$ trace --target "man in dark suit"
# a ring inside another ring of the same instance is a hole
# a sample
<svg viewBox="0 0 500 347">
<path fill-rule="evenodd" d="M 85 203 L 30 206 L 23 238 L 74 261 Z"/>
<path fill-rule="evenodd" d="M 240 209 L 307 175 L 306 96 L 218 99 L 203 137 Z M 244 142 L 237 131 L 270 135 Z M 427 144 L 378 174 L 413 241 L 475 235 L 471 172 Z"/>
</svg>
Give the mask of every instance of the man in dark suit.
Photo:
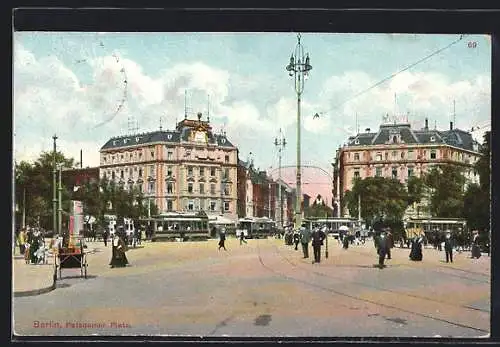
<svg viewBox="0 0 500 347">
<path fill-rule="evenodd" d="M 316 228 L 315 228 L 312 234 L 312 243 L 314 255 L 314 262 L 312 263 L 320 263 L 321 251 L 321 247 L 326 236 L 324 232 L 318 227 Z"/>
<path fill-rule="evenodd" d="M 450 262 L 453 263 L 453 240 L 452 240 L 450 231 L 447 231 L 445 238 L 444 246 L 446 255 L 446 263 Z"/>
<path fill-rule="evenodd" d="M 379 265 L 378 263 L 379 268 L 381 268 L 385 267 L 384 262 L 389 246 L 389 244 L 387 236 L 385 232 L 386 231 L 382 231 L 378 237 L 377 235 L 376 241 L 376 245 L 377 251 L 379 258 Z"/>
</svg>

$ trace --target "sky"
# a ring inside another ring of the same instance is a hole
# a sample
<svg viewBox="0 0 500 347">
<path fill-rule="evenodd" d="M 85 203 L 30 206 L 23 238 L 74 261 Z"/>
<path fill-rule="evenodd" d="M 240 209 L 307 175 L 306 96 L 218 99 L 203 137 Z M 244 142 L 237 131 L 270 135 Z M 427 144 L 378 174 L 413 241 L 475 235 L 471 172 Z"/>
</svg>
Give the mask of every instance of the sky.
<svg viewBox="0 0 500 347">
<path fill-rule="evenodd" d="M 99 166 L 99 150 L 110 137 L 140 132 L 174 128 L 177 121 L 183 120 L 186 107 L 191 119 L 200 111 L 205 119 L 208 112 L 214 131 L 225 131 L 229 140 L 239 148 L 240 160 L 253 159 L 255 166 L 278 177 L 278 148 L 273 144 L 281 131 L 286 141 L 282 154 L 282 178 L 294 187 L 297 146 L 297 95 L 294 88 L 294 80 L 285 69 L 297 44 L 297 33 L 143 33 L 61 32 L 15 32 L 13 39 L 13 140 L 15 161 L 36 159 L 42 151 L 52 151 L 52 136 L 56 133 L 58 150 L 78 161 L 83 150 L 83 167 Z M 301 39 L 304 50 L 309 54 L 312 67 L 301 97 L 301 162 L 303 166 L 303 192 L 315 197 L 319 192 L 331 206 L 331 173 L 336 149 L 346 143 L 349 136 L 366 129 L 377 130 L 386 114 L 410 122 L 415 129 L 421 129 L 428 117 L 429 127 L 446 130 L 452 120 L 458 128 L 469 131 L 474 127 L 473 135 L 481 143 L 484 130 L 489 130 L 491 114 L 491 45 L 489 35 L 461 35 L 415 34 L 303 33 Z"/>
</svg>

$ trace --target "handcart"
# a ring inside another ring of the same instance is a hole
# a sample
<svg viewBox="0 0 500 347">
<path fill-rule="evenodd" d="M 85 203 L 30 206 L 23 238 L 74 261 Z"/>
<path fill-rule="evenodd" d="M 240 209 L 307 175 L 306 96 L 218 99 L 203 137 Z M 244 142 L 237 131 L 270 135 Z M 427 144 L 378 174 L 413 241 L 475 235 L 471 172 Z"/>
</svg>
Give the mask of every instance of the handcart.
<svg viewBox="0 0 500 347">
<path fill-rule="evenodd" d="M 86 255 L 82 247 L 78 248 L 60 248 L 59 251 L 55 254 L 56 258 L 56 267 L 59 271 L 59 275 L 58 278 L 61 279 L 62 277 L 62 269 L 76 268 L 80 268 L 81 272 L 81 277 L 87 278 L 87 267 L 88 267 Z"/>
</svg>

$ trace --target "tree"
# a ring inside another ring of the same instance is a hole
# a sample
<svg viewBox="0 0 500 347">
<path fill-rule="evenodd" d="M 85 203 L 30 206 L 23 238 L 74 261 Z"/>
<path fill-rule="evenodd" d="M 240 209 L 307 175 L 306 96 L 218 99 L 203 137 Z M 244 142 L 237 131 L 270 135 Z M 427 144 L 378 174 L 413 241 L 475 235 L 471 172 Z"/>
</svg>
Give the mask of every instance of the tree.
<svg viewBox="0 0 500 347">
<path fill-rule="evenodd" d="M 312 205 L 305 208 L 304 213 L 305 217 L 327 217 L 332 216 L 332 209 L 327 206 L 322 198 L 320 194 L 318 194 Z"/>
<path fill-rule="evenodd" d="M 356 179 L 353 186 L 352 191 L 347 191 L 345 198 L 350 214 L 354 216 L 358 216 L 358 201 L 360 201 L 361 209 L 361 217 L 367 224 L 371 224 L 377 220 L 388 220 L 401 221 L 408 204 L 409 197 L 406 189 L 398 180 L 381 177 L 368 177 L 364 179 Z"/>
<path fill-rule="evenodd" d="M 415 176 L 410 176 L 412 177 L 409 177 L 407 182 L 408 200 L 408 206 L 409 206 L 415 203 L 420 203 L 424 193 L 425 188 L 425 184 L 423 179 L 420 178 Z"/>
<path fill-rule="evenodd" d="M 465 177 L 463 174 L 463 169 L 455 165 L 436 165 L 429 172 L 424 175 L 424 181 L 427 187 L 430 197 L 430 212 L 432 216 L 446 218 L 458 218 L 463 217 L 463 207 L 464 187 L 466 182 Z"/>
</svg>

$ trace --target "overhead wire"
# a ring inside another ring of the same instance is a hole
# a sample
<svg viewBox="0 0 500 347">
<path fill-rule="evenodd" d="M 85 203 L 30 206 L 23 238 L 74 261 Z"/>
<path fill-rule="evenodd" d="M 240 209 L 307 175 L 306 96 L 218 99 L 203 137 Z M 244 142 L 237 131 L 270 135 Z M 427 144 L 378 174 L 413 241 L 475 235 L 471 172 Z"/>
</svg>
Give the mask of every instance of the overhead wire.
<svg viewBox="0 0 500 347">
<path fill-rule="evenodd" d="M 318 112 L 323 115 L 324 114 L 337 109 L 356 98 L 371 90 L 389 80 L 393 78 L 399 74 L 410 69 L 415 66 L 446 50 L 459 42 L 463 40 L 466 35 L 461 33 L 460 37 L 444 47 L 443 47 L 424 57 L 415 62 L 392 74 L 384 78 L 378 82 L 356 94 L 343 102 L 330 109 L 326 111 Z"/>
</svg>

